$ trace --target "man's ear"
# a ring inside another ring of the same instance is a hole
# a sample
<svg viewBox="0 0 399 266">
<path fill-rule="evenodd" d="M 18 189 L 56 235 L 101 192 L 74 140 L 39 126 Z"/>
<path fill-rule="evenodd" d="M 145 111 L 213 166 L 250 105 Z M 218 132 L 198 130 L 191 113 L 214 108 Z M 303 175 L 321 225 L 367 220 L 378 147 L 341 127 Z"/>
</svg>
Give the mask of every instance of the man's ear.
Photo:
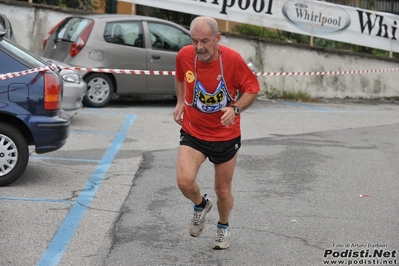
<svg viewBox="0 0 399 266">
<path fill-rule="evenodd" d="M 222 35 L 220 32 L 218 32 L 216 37 L 217 43 L 219 43 L 221 39 Z"/>
</svg>

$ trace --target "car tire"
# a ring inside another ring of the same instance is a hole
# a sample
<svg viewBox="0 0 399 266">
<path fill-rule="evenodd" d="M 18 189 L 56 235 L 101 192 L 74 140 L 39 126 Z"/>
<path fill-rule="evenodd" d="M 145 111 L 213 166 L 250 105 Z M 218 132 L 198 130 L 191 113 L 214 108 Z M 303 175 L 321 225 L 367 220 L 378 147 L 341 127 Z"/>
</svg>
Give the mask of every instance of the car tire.
<svg viewBox="0 0 399 266">
<path fill-rule="evenodd" d="M 87 84 L 87 93 L 83 99 L 83 104 L 88 107 L 103 107 L 107 105 L 111 100 L 113 95 L 114 89 L 114 85 L 111 79 L 108 75 L 101 73 L 92 73 L 87 75 L 84 79 Z"/>
<path fill-rule="evenodd" d="M 20 131 L 19 131 L 14 127 L 6 123 L 0 122 L 0 186 L 6 186 L 16 181 L 22 175 L 26 168 L 29 160 L 29 154 L 28 145 L 26 140 Z"/>
</svg>

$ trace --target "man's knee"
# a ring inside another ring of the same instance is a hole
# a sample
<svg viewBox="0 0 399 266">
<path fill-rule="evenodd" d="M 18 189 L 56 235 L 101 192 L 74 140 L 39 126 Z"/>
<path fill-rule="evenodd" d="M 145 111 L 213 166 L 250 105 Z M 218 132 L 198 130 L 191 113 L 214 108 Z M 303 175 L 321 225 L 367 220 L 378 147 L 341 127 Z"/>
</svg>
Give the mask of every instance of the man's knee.
<svg viewBox="0 0 399 266">
<path fill-rule="evenodd" d="M 222 200 L 225 199 L 227 199 L 233 196 L 232 195 L 231 187 L 223 187 L 221 188 L 215 188 L 215 192 L 217 197 Z"/>
<path fill-rule="evenodd" d="M 177 178 L 177 182 L 178 188 L 182 191 L 187 191 L 191 190 L 194 184 L 194 182 L 191 178 L 187 178 L 182 176 L 178 176 Z"/>
</svg>

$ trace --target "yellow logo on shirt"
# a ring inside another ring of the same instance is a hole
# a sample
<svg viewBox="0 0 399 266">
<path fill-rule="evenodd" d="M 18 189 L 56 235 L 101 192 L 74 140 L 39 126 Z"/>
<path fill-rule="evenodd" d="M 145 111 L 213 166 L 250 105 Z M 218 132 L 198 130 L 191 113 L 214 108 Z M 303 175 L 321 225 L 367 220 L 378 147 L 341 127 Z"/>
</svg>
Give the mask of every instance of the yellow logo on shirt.
<svg viewBox="0 0 399 266">
<path fill-rule="evenodd" d="M 192 83 L 195 79 L 194 73 L 190 70 L 187 71 L 185 77 L 186 75 L 186 80 L 188 83 Z"/>
</svg>

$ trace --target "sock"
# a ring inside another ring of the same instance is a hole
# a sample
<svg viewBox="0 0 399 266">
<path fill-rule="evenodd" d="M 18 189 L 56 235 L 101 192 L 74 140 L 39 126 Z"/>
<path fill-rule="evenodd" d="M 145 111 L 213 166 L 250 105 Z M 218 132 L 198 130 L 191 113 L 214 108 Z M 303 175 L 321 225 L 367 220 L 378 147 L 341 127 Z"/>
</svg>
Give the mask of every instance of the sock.
<svg viewBox="0 0 399 266">
<path fill-rule="evenodd" d="M 218 225 L 222 225 L 228 227 L 229 225 L 229 223 L 224 224 L 219 221 L 218 224 Z"/>
<path fill-rule="evenodd" d="M 205 208 L 206 204 L 206 200 L 205 197 L 202 197 L 202 201 L 199 205 L 195 205 L 195 207 Z"/>
</svg>

